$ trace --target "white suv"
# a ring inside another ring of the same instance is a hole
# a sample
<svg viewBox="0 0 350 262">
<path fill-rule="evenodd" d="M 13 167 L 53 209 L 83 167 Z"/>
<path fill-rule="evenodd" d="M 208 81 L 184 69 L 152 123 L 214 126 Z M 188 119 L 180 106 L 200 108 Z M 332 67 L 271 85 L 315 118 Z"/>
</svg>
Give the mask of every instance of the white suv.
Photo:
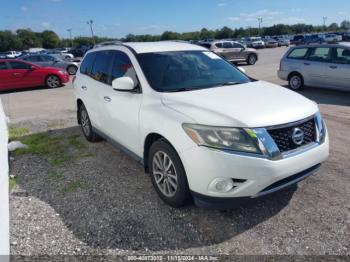
<svg viewBox="0 0 350 262">
<path fill-rule="evenodd" d="M 171 206 L 180 207 L 193 197 L 196 204 L 203 207 L 228 208 L 248 199 L 263 196 L 300 181 L 316 170 L 329 155 L 329 143 L 325 125 L 315 103 L 296 93 L 266 82 L 253 80 L 232 65 L 215 54 L 200 46 L 176 42 L 156 42 L 152 43 L 127 43 L 101 47 L 89 51 L 84 58 L 74 82 L 78 116 L 78 121 L 86 138 L 90 141 L 98 141 L 102 138 L 125 151 L 142 163 L 160 197 Z"/>
</svg>

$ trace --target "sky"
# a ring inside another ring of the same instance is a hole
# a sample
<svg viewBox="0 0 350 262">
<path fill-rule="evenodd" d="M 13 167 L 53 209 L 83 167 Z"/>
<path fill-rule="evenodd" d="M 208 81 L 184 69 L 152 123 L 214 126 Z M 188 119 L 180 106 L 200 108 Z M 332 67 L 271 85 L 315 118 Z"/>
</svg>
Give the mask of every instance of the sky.
<svg viewBox="0 0 350 262">
<path fill-rule="evenodd" d="M 339 22 L 345 19 L 350 20 L 350 0 L 232 0 L 0 0 L 1 4 L 0 21 L 0 30 L 15 30 L 19 28 L 29 28 L 34 31 L 53 30 L 61 37 L 65 38 L 69 37 L 68 29 L 72 29 L 73 36 L 90 36 L 90 30 L 87 21 L 92 20 L 94 33 L 99 36 L 107 36 L 113 38 L 123 37 L 129 33 L 136 34 L 159 34 L 167 30 L 181 32 L 197 31 L 204 27 L 211 29 L 218 29 L 224 26 L 228 26 L 232 28 L 245 27 L 258 27 L 258 16 L 263 18 L 262 26 L 268 26 L 278 23 L 292 24 L 299 23 L 305 23 L 317 25 L 323 24 L 323 17 L 327 17 L 326 23 Z"/>
</svg>

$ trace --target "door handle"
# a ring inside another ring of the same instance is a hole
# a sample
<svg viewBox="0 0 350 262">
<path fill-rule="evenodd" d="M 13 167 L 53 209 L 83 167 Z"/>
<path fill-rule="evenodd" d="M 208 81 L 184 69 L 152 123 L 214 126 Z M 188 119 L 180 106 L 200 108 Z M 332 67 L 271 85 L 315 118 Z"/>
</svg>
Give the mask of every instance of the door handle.
<svg viewBox="0 0 350 262">
<path fill-rule="evenodd" d="M 107 102 L 111 102 L 112 100 L 110 97 L 106 96 L 105 95 L 104 100 Z"/>
<path fill-rule="evenodd" d="M 335 66 L 329 66 L 329 68 L 333 69 L 337 69 L 339 67 Z"/>
<path fill-rule="evenodd" d="M 80 87 L 84 90 L 87 90 L 87 87 L 86 86 L 82 86 Z"/>
<path fill-rule="evenodd" d="M 306 63 L 305 61 L 304 65 L 309 66 L 310 64 L 311 63 Z"/>
<path fill-rule="evenodd" d="M 19 73 L 13 73 L 14 76 L 18 76 L 22 74 Z"/>
</svg>

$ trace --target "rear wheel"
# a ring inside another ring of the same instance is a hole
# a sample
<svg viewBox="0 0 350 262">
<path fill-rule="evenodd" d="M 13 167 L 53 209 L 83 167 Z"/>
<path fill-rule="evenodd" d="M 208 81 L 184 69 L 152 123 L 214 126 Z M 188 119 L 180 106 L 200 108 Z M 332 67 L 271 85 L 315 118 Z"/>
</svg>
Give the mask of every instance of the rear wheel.
<svg viewBox="0 0 350 262">
<path fill-rule="evenodd" d="M 45 82 L 46 86 L 50 88 L 57 88 L 61 86 L 61 82 L 59 77 L 55 75 L 50 75 L 46 78 Z"/>
<path fill-rule="evenodd" d="M 82 105 L 84 104 L 80 105 L 78 113 L 79 113 L 79 122 L 81 126 L 82 130 L 83 133 L 86 139 L 90 142 L 97 142 L 102 140 L 102 138 L 93 130 L 91 122 L 87 111 L 84 105 Z"/>
<path fill-rule="evenodd" d="M 248 56 L 247 63 L 250 65 L 254 65 L 255 64 L 257 60 L 257 56 L 255 54 L 251 54 Z"/>
<path fill-rule="evenodd" d="M 191 198 L 185 171 L 181 161 L 175 149 L 164 139 L 160 139 L 151 146 L 149 154 L 148 162 L 152 183 L 156 191 L 162 200 L 169 205 L 176 208 L 186 205 Z"/>
<path fill-rule="evenodd" d="M 289 85 L 290 89 L 295 90 L 299 90 L 303 88 L 304 86 L 304 82 L 303 78 L 300 74 L 296 73 L 294 73 L 289 76 Z"/>
</svg>

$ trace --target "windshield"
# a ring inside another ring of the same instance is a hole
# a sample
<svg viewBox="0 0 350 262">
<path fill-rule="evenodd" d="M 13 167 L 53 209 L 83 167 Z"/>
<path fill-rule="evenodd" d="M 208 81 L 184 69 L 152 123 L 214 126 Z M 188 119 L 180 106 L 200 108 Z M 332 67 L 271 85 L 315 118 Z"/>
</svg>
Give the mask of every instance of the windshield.
<svg viewBox="0 0 350 262">
<path fill-rule="evenodd" d="M 206 51 L 180 51 L 176 52 L 146 53 L 138 55 L 138 60 L 147 79 L 152 88 L 160 92 L 166 92 L 185 91 L 228 85 L 241 84 L 250 82 L 250 79 L 235 67 L 212 52 Z"/>
</svg>

